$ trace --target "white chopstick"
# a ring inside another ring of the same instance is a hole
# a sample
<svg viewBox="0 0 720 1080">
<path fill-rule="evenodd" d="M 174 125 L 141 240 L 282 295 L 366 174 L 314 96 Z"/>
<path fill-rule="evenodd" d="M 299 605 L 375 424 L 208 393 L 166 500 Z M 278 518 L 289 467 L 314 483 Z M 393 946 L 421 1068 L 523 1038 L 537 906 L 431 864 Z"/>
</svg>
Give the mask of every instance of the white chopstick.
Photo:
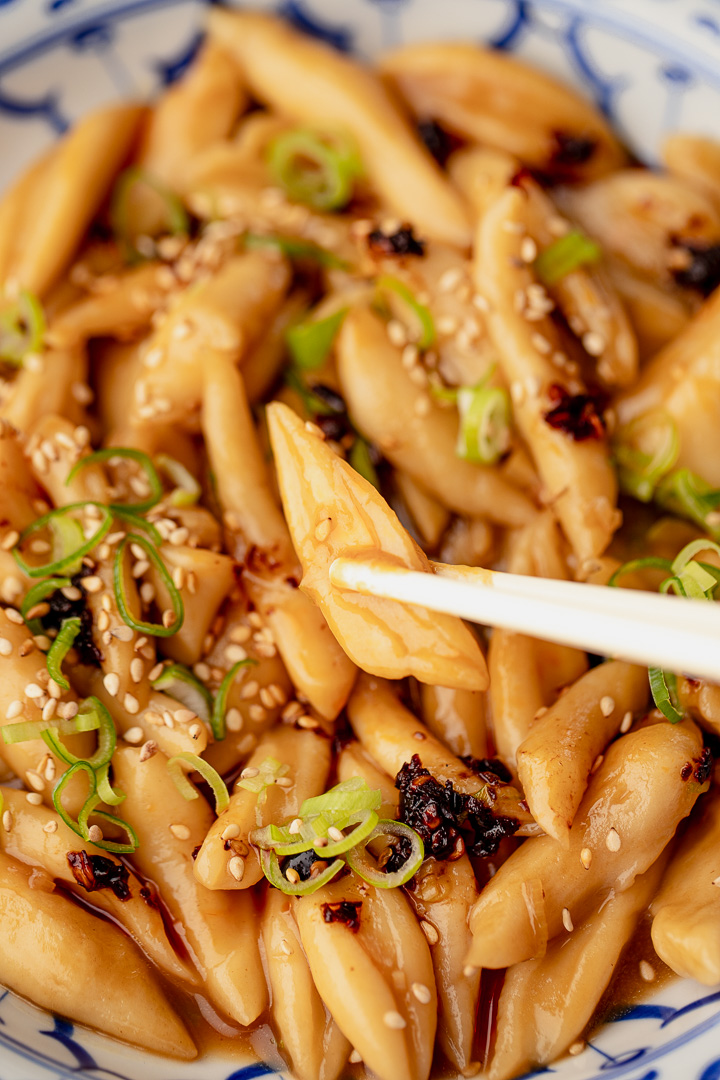
<svg viewBox="0 0 720 1080">
<path fill-rule="evenodd" d="M 476 623 L 507 629 L 557 643 L 574 646 L 590 652 L 720 682 L 720 605 L 627 589 L 527 577 L 474 568 L 434 564 L 435 574 L 399 568 L 379 558 L 336 558 L 329 568 L 332 585 L 370 595 L 423 606 L 431 610 L 455 615 Z"/>
</svg>

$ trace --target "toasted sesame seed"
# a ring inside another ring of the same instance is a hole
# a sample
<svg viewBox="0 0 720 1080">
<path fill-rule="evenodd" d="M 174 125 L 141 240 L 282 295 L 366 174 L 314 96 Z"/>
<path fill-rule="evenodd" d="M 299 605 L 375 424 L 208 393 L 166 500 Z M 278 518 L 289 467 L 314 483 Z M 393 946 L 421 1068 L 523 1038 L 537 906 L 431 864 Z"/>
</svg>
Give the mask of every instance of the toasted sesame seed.
<svg viewBox="0 0 720 1080">
<path fill-rule="evenodd" d="M 243 661 L 247 658 L 247 652 L 241 645 L 232 643 L 224 649 L 224 659 L 231 665 Z"/>
<path fill-rule="evenodd" d="M 330 826 L 328 830 L 328 835 L 330 839 L 336 842 L 340 842 L 344 840 L 344 835 L 340 829 L 334 826 Z"/>
<path fill-rule="evenodd" d="M 552 350 L 552 345 L 548 338 L 539 333 L 536 332 L 531 335 L 531 343 L 536 350 L 543 355 L 548 355 Z"/>
<path fill-rule="evenodd" d="M 520 256 L 523 262 L 528 263 L 532 263 L 535 259 L 537 255 L 537 247 L 534 240 L 528 236 L 522 240 L 520 247 Z"/>
<path fill-rule="evenodd" d="M 428 416 L 431 410 L 431 404 L 429 396 L 426 394 L 420 394 L 415 400 L 413 408 L 414 413 L 420 418 Z"/>
<path fill-rule="evenodd" d="M 432 999 L 432 994 L 428 986 L 418 982 L 414 982 L 410 988 L 413 995 L 421 1004 L 429 1004 Z"/>
<path fill-rule="evenodd" d="M 36 700 L 44 696 L 44 691 L 37 683 L 28 683 L 25 687 L 24 692 L 26 697 Z"/>
<path fill-rule="evenodd" d="M 620 733 L 623 734 L 627 733 L 632 725 L 633 719 L 633 715 L 631 711 L 627 711 L 624 716 L 620 728 Z"/>
<path fill-rule="evenodd" d="M 180 708 L 175 711 L 174 717 L 177 722 L 183 724 L 187 724 L 197 719 L 197 714 L 192 710 L 185 708 Z"/>
<path fill-rule="evenodd" d="M 255 767 L 247 767 L 241 771 L 241 779 L 248 779 L 256 777 L 259 773 L 259 769 Z"/>
<path fill-rule="evenodd" d="M 619 834 L 615 828 L 611 828 L 608 832 L 605 840 L 607 849 L 612 852 L 616 852 L 620 850 L 621 844 L 621 839 Z"/>
<path fill-rule="evenodd" d="M 153 757 L 158 752 L 158 744 L 153 740 L 148 740 L 143 745 L 141 749 L 139 759 L 141 763 Z"/>
<path fill-rule="evenodd" d="M 275 784 L 283 788 L 289 788 L 293 786 L 293 781 L 288 777 L 279 777 L 275 779 Z"/>
<path fill-rule="evenodd" d="M 588 331 L 582 335 L 582 344 L 586 352 L 592 356 L 600 356 L 604 351 L 606 347 L 606 341 L 598 332 Z"/>
<path fill-rule="evenodd" d="M 51 697 L 44 705 L 42 711 L 42 720 L 49 721 L 54 716 L 57 706 L 57 699 Z"/>
<path fill-rule="evenodd" d="M 267 687 L 262 687 L 259 694 L 261 704 L 268 709 L 273 709 L 276 705 L 275 699 Z"/>
<path fill-rule="evenodd" d="M 35 647 L 35 643 L 34 639 L 27 639 L 22 642 L 18 649 L 18 654 L 20 657 L 24 657 L 28 655 L 32 652 Z"/>
<path fill-rule="evenodd" d="M 142 559 L 134 564 L 131 570 L 131 574 L 133 578 L 138 578 L 144 575 L 150 567 L 150 562 L 146 559 Z"/>
<path fill-rule="evenodd" d="M 288 881 L 289 881 L 293 884 L 297 884 L 300 880 L 299 874 L 291 867 L 285 871 L 285 875 Z"/>
<path fill-rule="evenodd" d="M 70 601 L 74 602 L 82 599 L 82 593 L 76 586 L 68 586 L 61 589 L 60 591 L 63 596 Z"/>
<path fill-rule="evenodd" d="M 300 833 L 303 823 L 301 818 L 297 817 L 290 823 L 289 828 L 289 833 L 292 835 L 296 835 Z"/>
<path fill-rule="evenodd" d="M 100 591 L 103 587 L 103 581 L 99 576 L 94 575 L 83 578 L 83 588 L 89 593 L 95 593 Z"/>
<path fill-rule="evenodd" d="M 12 814 L 9 810 L 5 810 L 2 815 L 2 824 L 3 828 L 6 832 L 10 832 L 12 828 L 13 822 Z"/>
<path fill-rule="evenodd" d="M 248 641 L 251 636 L 251 631 L 249 627 L 243 625 L 239 625 L 232 628 L 228 636 L 231 642 L 239 644 L 243 644 Z"/>
<path fill-rule="evenodd" d="M 110 622 L 110 618 L 106 610 L 101 610 L 98 615 L 96 622 L 98 630 L 102 633 L 108 629 Z"/>
<path fill-rule="evenodd" d="M 59 701 L 62 696 L 63 690 L 56 681 L 52 678 L 50 678 L 47 689 L 51 697 Z"/>
<path fill-rule="evenodd" d="M 199 738 L 203 731 L 202 725 L 198 723 L 190 724 L 188 731 L 189 735 L 195 740 Z"/>
<path fill-rule="evenodd" d="M 315 730 L 320 726 L 318 721 L 310 715 L 301 715 L 296 718 L 296 725 L 305 730 Z"/>
<path fill-rule="evenodd" d="M 130 642 L 133 637 L 133 631 L 131 627 L 125 625 L 114 627 L 111 631 L 112 637 L 122 642 Z"/>
<path fill-rule="evenodd" d="M 262 705 L 252 704 L 248 710 L 248 714 L 251 721 L 259 723 L 265 720 L 266 716 L 266 711 Z"/>
<path fill-rule="evenodd" d="M 48 834 L 54 834 L 58 829 L 58 823 L 54 820 L 49 820 L 43 827 L 43 831 Z"/>
<path fill-rule="evenodd" d="M 567 932 L 570 933 L 574 930 L 574 924 L 569 910 L 566 906 L 562 910 L 562 919 L 563 925 Z"/>
<path fill-rule="evenodd" d="M 656 977 L 656 972 L 653 966 L 647 960 L 641 960 L 639 964 L 639 973 L 644 982 L 653 982 Z"/>
<path fill-rule="evenodd" d="M 6 719 L 14 719 L 22 713 L 23 707 L 23 703 L 19 700 L 15 699 L 9 704 L 6 710 Z"/>
<path fill-rule="evenodd" d="M 165 710 L 162 715 L 163 725 L 169 729 L 174 729 L 175 725 L 174 715 L 169 711 Z"/>
<path fill-rule="evenodd" d="M 175 837 L 181 840 L 186 840 L 190 838 L 190 829 L 185 825 L 181 823 L 173 823 L 168 827 Z"/>
<path fill-rule="evenodd" d="M 126 742 L 134 745 L 139 744 L 143 741 L 144 735 L 143 729 L 139 726 L 135 726 L 126 730 L 123 737 Z"/>
<path fill-rule="evenodd" d="M 421 928 L 425 935 L 430 945 L 438 944 L 440 934 L 433 924 L 426 920 L 422 920 L 420 923 Z"/>
<path fill-rule="evenodd" d="M 585 1047 L 585 1043 L 582 1041 L 578 1041 L 569 1046 L 568 1053 L 572 1056 L 576 1056 L 580 1054 L 584 1051 Z"/>
<path fill-rule="evenodd" d="M 257 695 L 259 691 L 259 683 L 255 680 L 250 680 L 242 686 L 240 693 L 241 700 L 249 700 Z"/>
<path fill-rule="evenodd" d="M 59 705 L 57 711 L 60 716 L 65 719 L 73 719 L 77 714 L 79 710 L 78 702 L 66 702 Z"/>
<path fill-rule="evenodd" d="M 96 843 L 103 840 L 103 834 L 102 829 L 97 825 L 95 824 L 89 827 L 88 834 L 88 838 L 91 842 Z"/>
<path fill-rule="evenodd" d="M 139 700 L 130 693 L 126 693 L 123 700 L 123 705 L 126 711 L 132 714 L 136 714 L 139 710 Z"/>
<path fill-rule="evenodd" d="M 235 822 L 227 825 L 221 834 L 222 841 L 233 839 L 240 835 L 240 828 Z"/>
<path fill-rule="evenodd" d="M 720 887 L 720 875 L 718 875 L 711 883 L 713 886 Z"/>
<path fill-rule="evenodd" d="M 408 338 L 407 330 L 399 320 L 392 319 L 387 323 L 386 330 L 387 336 L 389 340 L 394 346 L 402 348 L 407 344 Z"/>
<path fill-rule="evenodd" d="M 22 615 L 18 611 L 13 608 L 5 608 L 5 614 L 8 620 L 18 625 L 22 625 L 24 621 Z"/>
<path fill-rule="evenodd" d="M 615 708 L 615 701 L 611 696 L 605 695 L 600 700 L 600 709 L 603 716 L 608 717 L 611 715 Z"/>
<path fill-rule="evenodd" d="M 113 672 L 108 672 L 103 678 L 103 684 L 108 693 L 113 697 L 116 697 L 119 691 L 120 685 L 120 680 L 118 675 Z"/>
<path fill-rule="evenodd" d="M 6 551 L 15 547 L 19 540 L 19 534 L 16 530 L 12 530 L 6 533 L 0 545 Z"/>
<path fill-rule="evenodd" d="M 591 849 L 586 847 L 581 850 L 580 857 L 581 862 L 585 869 L 589 869 L 592 861 L 593 855 Z"/>
<path fill-rule="evenodd" d="M 237 708 L 233 707 L 226 714 L 226 726 L 229 731 L 234 732 L 239 732 L 243 726 L 243 716 Z"/>
<path fill-rule="evenodd" d="M 168 538 L 170 544 L 174 546 L 180 546 L 185 544 L 189 538 L 190 533 L 188 528 L 184 526 L 181 526 L 174 529 L 170 534 Z"/>
<path fill-rule="evenodd" d="M 162 618 L 162 622 L 163 626 L 167 629 L 174 625 L 176 620 L 176 616 L 174 612 L 170 609 L 163 610 Z"/>
<path fill-rule="evenodd" d="M 133 682 L 138 683 L 141 681 L 144 673 L 144 665 L 142 659 L 135 657 L 130 664 L 130 674 Z"/>
<path fill-rule="evenodd" d="M 200 661 L 194 665 L 193 670 L 194 674 L 202 681 L 207 681 L 210 677 L 210 667 L 204 662 Z M 150 676 L 153 680 L 160 676 L 161 672 L 154 668 Z"/>
<path fill-rule="evenodd" d="M 25 795 L 26 800 L 29 804 L 38 806 L 42 804 L 43 800 L 42 795 L 37 792 L 30 792 Z"/>
<path fill-rule="evenodd" d="M 394 1010 L 390 1010 L 384 1014 L 383 1019 L 384 1024 L 389 1028 L 395 1030 L 402 1030 L 407 1026 L 405 1020 L 400 1013 Z"/>
<path fill-rule="evenodd" d="M 349 1057 L 349 1062 L 354 1064 L 361 1063 L 363 1059 L 359 1052 L 357 1050 L 353 1049 Z"/>
<path fill-rule="evenodd" d="M 232 877 L 237 881 L 241 881 L 244 875 L 245 867 L 244 859 L 236 855 L 231 857 L 228 863 L 228 870 Z"/>
</svg>

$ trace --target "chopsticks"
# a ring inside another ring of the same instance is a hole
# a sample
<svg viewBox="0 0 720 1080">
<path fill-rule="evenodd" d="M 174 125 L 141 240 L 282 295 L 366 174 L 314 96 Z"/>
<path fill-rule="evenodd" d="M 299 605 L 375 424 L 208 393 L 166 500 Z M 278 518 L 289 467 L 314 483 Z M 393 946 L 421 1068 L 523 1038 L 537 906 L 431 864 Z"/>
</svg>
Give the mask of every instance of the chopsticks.
<svg viewBox="0 0 720 1080">
<path fill-rule="evenodd" d="M 720 682 L 720 605 L 682 598 L 619 588 L 537 578 L 468 567 L 433 564 L 434 574 L 400 568 L 380 558 L 336 558 L 330 566 L 330 581 L 336 587 L 352 590 L 358 593 L 418 605 L 484 625 L 502 628 L 598 654 Z"/>
</svg>

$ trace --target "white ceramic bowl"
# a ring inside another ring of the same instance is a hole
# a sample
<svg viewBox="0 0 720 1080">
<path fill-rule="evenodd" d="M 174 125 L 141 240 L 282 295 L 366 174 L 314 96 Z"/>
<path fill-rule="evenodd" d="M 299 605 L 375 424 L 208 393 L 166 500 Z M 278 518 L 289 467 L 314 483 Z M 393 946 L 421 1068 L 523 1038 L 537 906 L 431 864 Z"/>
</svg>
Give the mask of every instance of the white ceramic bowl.
<svg viewBox="0 0 720 1080">
<path fill-rule="evenodd" d="M 253 6 L 280 11 L 293 22 L 341 47 L 369 55 L 384 47 L 422 38 L 462 38 L 480 40 L 510 51 L 576 85 L 606 111 L 617 130 L 642 159 L 652 163 L 664 132 L 680 129 L 720 136 L 720 2 L 716 0 L 254 0 Z M 196 0 L 0 0 L 0 189 L 65 127 L 93 106 L 122 97 L 147 96 L 178 75 L 191 60 L 200 38 L 204 6 Z M 598 1032 L 585 1052 L 542 1071 L 563 1080 L 720 1080 L 720 994 L 690 982 L 677 981 Z M 0 991 L 0 1080 L 63 1080 L 81 1075 L 101 1080 L 247 1080 L 274 1073 L 279 1060 L 266 1045 L 257 1045 L 267 1064 L 217 1057 L 189 1064 L 172 1062 L 136 1051 L 52 1017 Z"/>
</svg>

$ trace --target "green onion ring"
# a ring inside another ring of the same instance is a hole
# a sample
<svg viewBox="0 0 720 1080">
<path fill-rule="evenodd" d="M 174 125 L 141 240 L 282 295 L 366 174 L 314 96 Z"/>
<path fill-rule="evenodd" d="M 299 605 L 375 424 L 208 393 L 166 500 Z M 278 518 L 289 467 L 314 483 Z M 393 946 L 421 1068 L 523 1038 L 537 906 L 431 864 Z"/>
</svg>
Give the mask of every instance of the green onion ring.
<svg viewBox="0 0 720 1080">
<path fill-rule="evenodd" d="M 127 509 L 138 514 L 150 510 L 162 499 L 164 492 L 163 486 L 150 456 L 143 451 L 134 448 L 113 447 L 101 449 L 79 459 L 70 471 L 64 484 L 68 486 L 79 472 L 88 465 L 105 462 L 115 458 L 126 459 L 136 462 L 145 473 L 150 487 L 150 495 L 145 499 L 133 503 L 109 504 L 112 509 Z"/>
<path fill-rule="evenodd" d="M 398 301 L 411 318 L 400 319 L 413 335 L 412 339 L 421 351 L 427 350 L 434 344 L 436 337 L 434 321 L 428 308 L 424 305 L 419 303 L 404 282 L 392 275 L 382 275 L 377 279 L 376 286 L 377 293 L 386 301 L 392 310 L 392 304 Z M 408 326 L 408 321 L 414 322 L 415 326 Z"/>
<path fill-rule="evenodd" d="M 658 668 L 650 668 L 648 672 L 651 691 L 655 705 L 671 723 L 675 724 L 683 720 L 683 713 L 676 708 L 677 696 L 677 679 L 675 675 Z"/>
<path fill-rule="evenodd" d="M 412 829 L 403 823 L 388 819 L 381 820 L 365 842 L 349 850 L 346 856 L 348 864 L 361 878 L 376 887 L 386 889 L 398 887 L 407 883 L 421 866 L 424 859 L 424 845 L 420 836 Z M 367 854 L 367 845 L 375 839 L 388 835 L 410 840 L 412 849 L 403 866 L 391 873 L 384 873 Z"/>
<path fill-rule="evenodd" d="M 70 690 L 70 684 L 67 678 L 62 674 L 62 664 L 81 629 L 81 620 L 77 617 L 63 620 L 59 633 L 53 642 L 47 654 L 46 661 L 48 673 L 58 686 L 65 690 Z"/>
<path fill-rule="evenodd" d="M 113 789 L 109 779 L 110 762 L 109 761 L 96 770 L 97 792 L 101 802 L 105 804 L 113 806 L 118 805 L 126 798 L 126 794 L 119 789 L 117 790 Z"/>
<path fill-rule="evenodd" d="M 100 718 L 95 714 L 78 714 L 74 719 L 68 720 L 55 716 L 48 720 L 28 721 L 6 725 L 1 728 L 3 740 L 8 746 L 42 737 L 43 731 L 54 730 L 63 735 L 68 736 L 88 731 L 97 730 L 100 726 Z"/>
<path fill-rule="evenodd" d="M 607 583 L 609 587 L 616 587 L 620 578 L 626 574 L 647 568 L 651 568 L 660 569 L 668 572 L 673 568 L 670 560 L 662 558 L 658 556 L 650 556 L 642 558 L 634 559 L 627 562 L 620 566 L 612 575 Z"/>
<path fill-rule="evenodd" d="M 337 859 L 316 877 L 293 884 L 283 874 L 276 854 L 263 848 L 260 853 L 261 868 L 269 883 L 287 895 L 304 896 L 313 894 L 334 878 L 346 865 L 343 859 Z"/>
<path fill-rule="evenodd" d="M 539 280 L 546 286 L 553 286 L 570 273 L 584 266 L 599 261 L 602 256 L 602 248 L 578 229 L 574 229 L 559 238 L 537 256 L 534 263 L 535 272 Z"/>
<path fill-rule="evenodd" d="M 185 799 L 190 800 L 200 797 L 198 791 L 188 779 L 184 770 L 183 765 L 199 773 L 212 789 L 215 798 L 216 812 L 218 816 L 229 806 L 229 795 L 227 787 L 217 771 L 206 761 L 197 755 L 187 752 L 181 752 L 168 760 L 167 766 L 176 786 Z"/>
<path fill-rule="evenodd" d="M 137 249 L 130 231 L 130 201 L 132 189 L 137 183 L 144 184 L 156 193 L 164 202 L 169 231 L 173 235 L 187 235 L 189 231 L 189 219 L 181 201 L 177 195 L 139 166 L 130 166 L 121 173 L 116 182 L 112 192 L 109 216 L 112 229 L 119 246 L 124 250 L 126 261 L 136 262 L 144 258 Z"/>
<path fill-rule="evenodd" d="M 28 620 L 27 616 L 29 611 L 52 595 L 59 589 L 72 586 L 72 580 L 67 577 L 51 578 L 38 582 L 30 588 L 22 602 L 20 609 L 21 614 L 33 634 L 38 634 L 42 632 L 41 619 L 35 618 Z"/>
<path fill-rule="evenodd" d="M 57 755 L 62 761 L 71 766 L 83 763 L 89 766 L 92 770 L 96 770 L 109 763 L 115 750 L 117 739 L 116 730 L 110 714 L 104 705 L 95 696 L 91 696 L 81 703 L 78 715 L 91 714 L 96 715 L 98 719 L 98 745 L 93 755 L 87 759 L 79 759 L 68 750 L 60 741 L 58 736 L 51 727 L 41 733 L 41 737 L 51 751 Z"/>
<path fill-rule="evenodd" d="M 255 665 L 258 661 L 248 658 L 234 664 L 224 677 L 215 698 L 210 723 L 215 740 L 220 741 L 226 737 L 226 723 L 225 718 L 227 698 L 238 671 L 251 665 Z"/>
<path fill-rule="evenodd" d="M 510 443 L 510 418 L 511 412 L 509 395 L 503 388 L 479 386 L 458 388 L 457 401 L 460 420 L 455 454 L 460 458 L 477 464 L 492 465 L 508 450 Z"/>
<path fill-rule="evenodd" d="M 286 331 L 285 340 L 293 362 L 297 368 L 307 371 L 315 370 L 323 366 L 329 355 L 336 337 L 348 312 L 348 308 L 343 308 L 322 319 L 310 319 L 294 325 Z"/>
<path fill-rule="evenodd" d="M 0 361 L 20 367 L 26 355 L 39 352 L 42 347 L 46 326 L 45 314 L 39 298 L 27 290 L 21 290 L 17 300 L 0 313 Z"/>
<path fill-rule="evenodd" d="M 353 194 L 354 181 L 360 170 L 357 152 L 345 141 L 332 145 L 322 135 L 307 129 L 296 129 L 278 135 L 268 146 L 268 165 L 275 180 L 291 200 L 305 204 L 317 210 L 337 210 L 347 205 Z M 311 167 L 303 167 L 303 162 L 307 163 Z"/>
<path fill-rule="evenodd" d="M 88 501 L 73 503 L 55 509 L 43 515 L 24 530 L 12 552 L 16 562 L 22 571 L 31 578 L 46 577 L 51 575 L 60 574 L 73 567 L 95 548 L 103 539 L 111 529 L 113 521 L 113 512 L 109 507 L 97 502 Z M 20 546 L 29 538 L 46 527 L 51 527 L 53 520 L 88 506 L 96 506 L 101 512 L 100 523 L 95 533 L 75 550 L 54 561 L 40 566 L 30 566 L 20 553 Z"/>
<path fill-rule="evenodd" d="M 168 637 L 178 632 L 184 622 L 184 607 L 182 598 L 156 548 L 144 537 L 137 534 L 129 533 L 121 540 L 116 551 L 113 570 L 114 591 L 119 612 L 125 623 L 137 632 L 153 636 Z M 161 576 L 164 585 L 170 595 L 175 620 L 168 628 L 161 624 L 150 623 L 135 618 L 128 606 L 125 586 L 123 557 L 127 544 L 138 544 L 145 552 L 149 560 Z"/>
</svg>

